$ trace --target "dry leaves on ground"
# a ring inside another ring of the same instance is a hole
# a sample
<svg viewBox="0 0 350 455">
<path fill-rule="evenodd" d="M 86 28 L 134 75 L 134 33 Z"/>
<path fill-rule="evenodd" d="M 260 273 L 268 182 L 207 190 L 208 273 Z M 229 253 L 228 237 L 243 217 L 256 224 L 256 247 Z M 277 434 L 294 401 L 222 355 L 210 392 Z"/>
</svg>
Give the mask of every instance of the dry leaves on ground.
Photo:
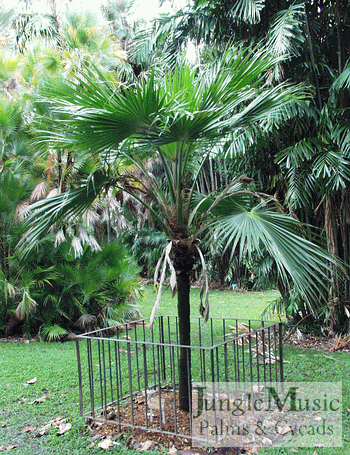
<svg viewBox="0 0 350 455">
<path fill-rule="evenodd" d="M 103 449 L 107 449 L 113 446 L 113 441 L 109 438 L 107 438 L 103 440 L 98 444 L 98 447 Z"/>
<path fill-rule="evenodd" d="M 40 437 L 45 435 L 48 429 L 52 427 L 53 426 L 57 427 L 58 429 L 57 435 L 61 435 L 65 433 L 71 429 L 71 424 L 66 422 L 68 420 L 62 417 L 56 417 L 41 427 L 28 426 L 19 431 L 21 432 L 19 433 L 28 433 L 36 431 L 36 433 L 31 437 Z"/>
<path fill-rule="evenodd" d="M 314 336 L 306 334 L 302 332 L 297 329 L 296 331 L 284 339 L 284 344 L 287 345 L 293 345 L 293 346 L 320 350 L 325 351 L 334 351 L 342 349 L 343 351 L 350 352 L 350 342 L 346 344 L 344 340 L 344 346 L 338 347 L 338 349 L 334 349 L 339 345 L 336 343 L 341 343 L 344 339 L 337 336 L 333 336 L 329 337 L 325 336 Z M 343 337 L 346 339 L 350 335 L 348 335 Z"/>
<path fill-rule="evenodd" d="M 73 426 L 69 423 L 61 423 L 59 426 L 59 432 L 58 430 L 57 435 L 61 435 L 65 433 L 71 429 L 72 427 Z"/>
<path fill-rule="evenodd" d="M 150 450 L 154 444 L 154 442 L 149 440 L 145 440 L 147 441 L 142 442 L 139 448 L 137 448 L 138 453 L 139 452 L 143 452 L 147 450 Z"/>
<path fill-rule="evenodd" d="M 38 403 L 43 403 L 50 398 L 46 395 L 40 398 L 36 399 L 33 401 L 27 404 L 32 405 Z"/>
<path fill-rule="evenodd" d="M 350 334 L 342 336 L 341 334 L 335 336 L 334 343 L 332 350 L 333 351 L 335 351 L 342 350 L 342 349 L 350 347 Z"/>
<path fill-rule="evenodd" d="M 19 446 L 17 445 L 9 445 L 5 446 L 0 446 L 0 452 L 7 451 L 11 450 Z"/>
<path fill-rule="evenodd" d="M 35 431 L 37 428 L 33 426 L 30 426 L 26 427 L 21 430 L 20 429 L 20 433 L 28 433 L 32 431 Z"/>
<path fill-rule="evenodd" d="M 37 382 L 37 377 L 33 377 L 35 378 L 29 380 L 24 383 L 23 384 L 24 387 L 28 387 L 29 385 L 34 384 Z"/>
</svg>

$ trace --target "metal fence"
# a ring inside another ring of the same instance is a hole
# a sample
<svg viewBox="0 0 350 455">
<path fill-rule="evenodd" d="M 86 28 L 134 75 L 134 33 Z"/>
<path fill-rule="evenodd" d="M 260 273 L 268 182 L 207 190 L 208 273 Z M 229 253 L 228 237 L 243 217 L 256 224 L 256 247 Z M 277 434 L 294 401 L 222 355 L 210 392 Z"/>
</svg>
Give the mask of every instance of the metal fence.
<svg viewBox="0 0 350 455">
<path fill-rule="evenodd" d="M 122 427 L 129 427 L 158 432 L 189 438 L 192 430 L 190 414 L 179 410 L 178 404 L 179 400 L 178 391 L 179 377 L 178 366 L 180 349 L 177 316 L 165 315 L 157 317 L 151 331 L 147 320 L 143 320 L 122 324 L 117 327 L 91 332 L 78 336 L 76 340 L 79 380 L 80 414 L 91 419 L 117 424 L 119 432 Z M 191 346 L 187 350 L 187 366 L 191 382 L 245 382 L 258 383 L 283 381 L 282 323 L 253 320 L 211 318 L 205 323 L 200 317 L 191 317 Z M 113 336 L 108 336 L 113 330 Z"/>
</svg>

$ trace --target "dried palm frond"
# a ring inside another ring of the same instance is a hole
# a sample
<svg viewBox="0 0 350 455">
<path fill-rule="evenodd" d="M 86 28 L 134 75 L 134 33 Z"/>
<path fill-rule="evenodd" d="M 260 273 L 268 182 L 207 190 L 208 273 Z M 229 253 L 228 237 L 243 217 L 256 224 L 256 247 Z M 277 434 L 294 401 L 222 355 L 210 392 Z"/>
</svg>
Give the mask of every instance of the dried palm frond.
<svg viewBox="0 0 350 455">
<path fill-rule="evenodd" d="M 232 330 L 233 334 L 237 333 L 250 333 L 250 332 L 249 328 L 247 324 L 238 322 L 237 325 L 238 326 L 231 326 L 230 324 L 229 328 Z"/>
<path fill-rule="evenodd" d="M 83 227 L 80 227 L 79 230 L 79 236 L 82 245 L 89 244 L 89 236 L 86 231 Z"/>
<path fill-rule="evenodd" d="M 170 253 L 173 245 L 170 241 L 164 250 L 159 260 L 156 267 L 154 277 L 154 283 L 156 284 L 158 281 L 158 276 L 161 265 L 163 260 L 162 270 L 158 287 L 158 290 L 155 304 L 151 312 L 149 330 L 151 331 L 157 311 L 159 309 L 162 292 L 162 287 L 165 279 L 166 269 L 168 264 L 171 272 L 170 284 L 172 289 L 173 295 L 174 296 L 176 292 L 176 287 L 177 283 L 176 278 L 176 273 L 173 265 L 170 258 Z"/>
<path fill-rule="evenodd" d="M 22 201 L 16 208 L 16 217 L 18 221 L 22 221 L 26 218 L 29 213 L 30 207 L 29 203 L 26 201 Z"/>
<path fill-rule="evenodd" d="M 57 188 L 55 188 L 51 190 L 46 197 L 46 199 L 51 198 L 49 197 L 57 196 L 59 193 L 59 189 Z"/>
<path fill-rule="evenodd" d="M 48 183 L 45 181 L 43 181 L 36 186 L 32 192 L 29 199 L 30 202 L 34 202 L 42 199 L 46 197 L 47 192 L 48 188 Z"/>
<path fill-rule="evenodd" d="M 90 247 L 92 251 L 96 252 L 97 251 L 102 251 L 102 250 L 99 244 L 96 239 L 95 239 L 93 235 L 89 235 L 89 240 L 88 242 Z"/>
<path fill-rule="evenodd" d="M 22 320 L 29 315 L 34 312 L 35 309 L 37 305 L 36 301 L 30 296 L 28 290 L 24 289 L 21 302 L 19 302 L 17 307 L 15 313 L 19 320 Z"/>
<path fill-rule="evenodd" d="M 55 238 L 55 242 L 54 245 L 56 249 L 61 243 L 62 243 L 66 242 L 66 238 L 62 229 L 60 229 L 56 234 Z"/>
<path fill-rule="evenodd" d="M 73 249 L 75 257 L 76 258 L 80 257 L 83 253 L 83 247 L 82 247 L 80 239 L 78 237 L 74 236 L 72 239 L 71 244 L 71 249 Z"/>
<path fill-rule="evenodd" d="M 202 317 L 207 321 L 209 316 L 209 286 L 207 269 L 204 257 L 199 247 L 196 245 L 197 250 L 199 254 L 202 266 L 202 284 L 200 294 L 200 298 L 199 311 Z M 203 296 L 205 292 L 205 303 L 203 306 Z"/>
<path fill-rule="evenodd" d="M 332 351 L 337 351 L 345 348 L 350 346 L 350 334 L 342 336 L 341 334 L 335 336 L 334 344 L 332 348 Z"/>
<path fill-rule="evenodd" d="M 98 322 L 96 316 L 87 313 L 80 316 L 76 323 L 79 327 L 85 330 L 85 329 L 90 327 Z"/>
<path fill-rule="evenodd" d="M 96 224 L 100 221 L 100 217 L 97 211 L 100 207 L 100 203 L 97 207 L 94 203 L 94 205 L 82 215 L 82 219 L 86 222 L 88 226 L 92 226 Z"/>
</svg>

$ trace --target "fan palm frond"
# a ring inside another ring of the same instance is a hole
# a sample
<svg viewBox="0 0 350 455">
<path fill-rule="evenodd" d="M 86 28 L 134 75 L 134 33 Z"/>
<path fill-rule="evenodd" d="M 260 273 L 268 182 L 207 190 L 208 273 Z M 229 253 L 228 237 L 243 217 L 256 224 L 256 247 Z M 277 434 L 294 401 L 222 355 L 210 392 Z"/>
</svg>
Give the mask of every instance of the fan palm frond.
<svg viewBox="0 0 350 455">
<path fill-rule="evenodd" d="M 310 242 L 303 236 L 302 225 L 294 219 L 278 212 L 269 210 L 265 201 L 252 208 L 237 201 L 237 197 L 223 199 L 214 209 L 214 217 L 211 224 L 222 241 L 234 252 L 237 247 L 241 257 L 252 255 L 253 251 L 261 251 L 262 244 L 275 260 L 279 274 L 286 282 L 291 278 L 296 288 L 309 304 L 312 311 L 316 309 L 320 289 L 323 289 L 324 297 L 328 289 L 327 281 L 324 281 L 329 263 L 337 263 L 326 251 Z M 312 276 L 312 282 L 309 281 Z"/>
</svg>

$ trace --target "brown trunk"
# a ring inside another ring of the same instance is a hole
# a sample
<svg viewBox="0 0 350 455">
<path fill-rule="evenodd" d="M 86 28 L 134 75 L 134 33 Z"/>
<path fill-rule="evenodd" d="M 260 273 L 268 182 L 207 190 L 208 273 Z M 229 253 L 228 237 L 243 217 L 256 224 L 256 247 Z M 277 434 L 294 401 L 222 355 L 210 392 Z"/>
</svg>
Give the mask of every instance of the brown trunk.
<svg viewBox="0 0 350 455">
<path fill-rule="evenodd" d="M 343 287 L 338 273 L 335 271 L 330 273 L 332 273 L 331 280 L 332 284 L 328 296 L 328 303 L 330 310 L 329 320 L 330 328 L 339 331 L 344 329 L 343 325 L 345 316 L 344 312 L 343 291 Z M 337 233 L 336 209 L 333 198 L 329 193 L 326 197 L 325 218 L 325 228 L 327 240 L 327 247 L 330 254 L 339 257 L 339 251 Z"/>
<path fill-rule="evenodd" d="M 63 177 L 60 183 L 61 183 L 61 185 L 60 192 L 63 193 L 67 190 L 67 186 L 69 178 L 69 177 L 71 173 L 73 162 L 73 153 L 71 152 L 67 152 L 67 161 Z"/>
<path fill-rule="evenodd" d="M 341 221 L 340 219 L 341 227 L 342 249 L 342 253 L 341 258 L 344 263 L 345 274 L 344 281 L 344 297 L 346 301 L 349 301 L 350 297 L 349 281 L 350 273 L 350 246 L 349 242 L 350 208 L 350 203 L 349 198 L 350 186 L 349 185 L 342 191 L 341 214 Z"/>
</svg>

